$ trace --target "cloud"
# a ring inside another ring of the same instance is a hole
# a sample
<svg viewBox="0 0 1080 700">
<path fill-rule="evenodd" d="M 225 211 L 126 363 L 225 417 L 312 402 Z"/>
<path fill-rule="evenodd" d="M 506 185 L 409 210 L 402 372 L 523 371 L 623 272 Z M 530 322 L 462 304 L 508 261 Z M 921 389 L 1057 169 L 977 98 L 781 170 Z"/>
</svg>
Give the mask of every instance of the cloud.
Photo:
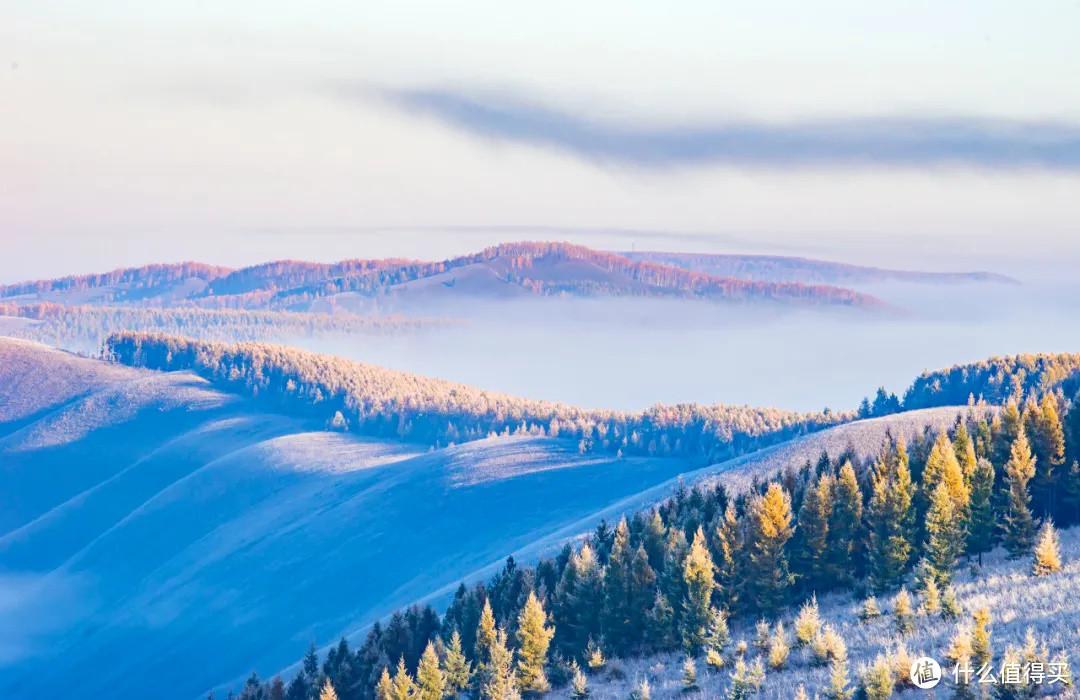
<svg viewBox="0 0 1080 700">
<path fill-rule="evenodd" d="M 591 161 L 623 163 L 647 167 L 667 167 L 698 164 L 721 164 L 783 166 L 914 166 L 959 165 L 995 169 L 1034 167 L 1080 171 L 1080 127 L 1064 123 L 966 118 L 874 118 L 817 120 L 784 124 L 770 124 L 745 121 L 674 127 L 612 124 L 530 102 L 503 98 L 483 99 L 446 89 L 380 90 L 378 96 L 406 112 L 431 117 L 453 127 L 482 138 L 532 144 L 568 152 Z"/>
</svg>

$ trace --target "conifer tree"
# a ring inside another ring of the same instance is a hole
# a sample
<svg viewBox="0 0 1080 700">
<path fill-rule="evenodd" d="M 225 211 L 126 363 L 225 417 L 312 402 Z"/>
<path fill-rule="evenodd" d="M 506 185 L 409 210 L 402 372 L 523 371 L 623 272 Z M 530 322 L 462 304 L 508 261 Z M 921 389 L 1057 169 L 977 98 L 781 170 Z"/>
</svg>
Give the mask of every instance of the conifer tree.
<svg viewBox="0 0 1080 700">
<path fill-rule="evenodd" d="M 472 670 L 471 665 L 463 652 L 461 638 L 456 629 L 451 634 L 450 644 L 446 652 L 442 667 L 448 693 L 453 697 L 455 697 L 469 687 L 472 676 Z"/>
<path fill-rule="evenodd" d="M 483 686 L 488 682 L 491 672 L 491 664 L 492 654 L 497 642 L 497 630 L 494 616 L 489 599 L 485 599 L 476 634 L 476 640 L 474 654 L 476 669 L 474 680 L 478 688 Z"/>
<path fill-rule="evenodd" d="M 685 596 L 684 564 L 689 548 L 686 538 L 681 529 L 676 527 L 671 527 L 668 531 L 665 547 L 665 553 L 663 567 L 659 577 L 659 588 L 673 608 L 676 626 L 678 626 L 682 612 L 682 602 Z"/>
<path fill-rule="evenodd" d="M 647 553 L 643 545 L 639 545 L 636 551 L 631 565 L 628 598 L 629 639 L 634 643 L 640 644 L 644 638 L 648 627 L 648 616 L 656 594 L 656 574 L 650 565 Z"/>
<path fill-rule="evenodd" d="M 287 688 L 285 696 L 286 700 L 309 700 L 310 691 L 303 673 L 297 673 L 289 684 Z M 382 697 L 377 700 L 384 700 Z"/>
<path fill-rule="evenodd" d="M 1028 484 L 1035 473 L 1035 460 L 1032 455 L 1025 431 L 1020 427 L 1018 435 L 1012 446 L 1009 459 L 1005 467 L 1006 479 L 1008 486 L 1008 508 L 1003 521 L 1003 538 L 1005 546 L 1012 558 L 1020 557 L 1030 551 L 1035 533 L 1035 525 L 1029 505 L 1030 499 Z"/>
<path fill-rule="evenodd" d="M 834 646 L 833 655 L 829 670 L 829 684 L 825 691 L 825 697 L 831 700 L 851 700 L 854 692 L 850 685 L 849 667 L 847 647 L 839 637 L 839 644 Z"/>
<path fill-rule="evenodd" d="M 1033 453 L 1035 457 L 1036 471 L 1031 484 L 1032 501 L 1036 513 L 1043 517 L 1052 516 L 1057 512 L 1056 486 L 1061 476 L 1060 471 L 1065 459 L 1065 447 L 1064 432 L 1057 408 L 1057 401 L 1052 394 L 1046 393 L 1038 406 L 1031 409 L 1029 419 L 1030 440 Z"/>
<path fill-rule="evenodd" d="M 914 513 L 912 504 L 913 490 L 905 445 L 902 440 L 894 443 L 884 451 L 877 461 L 872 478 L 872 493 L 867 512 L 867 523 L 869 534 L 868 562 L 871 581 L 876 590 L 883 591 L 899 583 L 911 560 L 913 551 L 912 534 Z"/>
<path fill-rule="evenodd" d="M 683 565 L 683 576 L 686 594 L 683 600 L 683 614 L 681 620 L 681 634 L 684 645 L 693 653 L 700 649 L 705 642 L 712 616 L 711 600 L 715 581 L 713 563 L 707 547 L 703 530 L 699 526 Z"/>
<path fill-rule="evenodd" d="M 1057 532 L 1051 520 L 1047 519 L 1040 528 L 1033 553 L 1033 575 L 1040 576 L 1055 573 L 1061 570 L 1061 562 Z"/>
<path fill-rule="evenodd" d="M 338 696 L 334 688 L 329 679 L 327 679 L 324 684 L 320 692 L 319 700 L 338 700 Z"/>
<path fill-rule="evenodd" d="M 793 534 L 790 498 L 776 482 L 770 484 L 764 495 L 754 499 L 749 506 L 747 538 L 748 544 L 747 579 L 754 583 L 749 590 L 749 597 L 756 610 L 767 613 L 773 613 L 786 602 L 792 582 L 792 576 L 789 572 L 785 546 Z"/>
<path fill-rule="evenodd" d="M 654 571 L 658 571 L 663 567 L 666 545 L 667 529 L 659 512 L 654 509 L 648 520 L 642 542 L 648 556 L 649 562 Z"/>
<path fill-rule="evenodd" d="M 729 503 L 726 507 L 719 525 L 716 530 L 717 549 L 715 562 L 717 569 L 717 580 L 722 604 L 727 611 L 732 612 L 738 608 L 740 584 L 740 559 L 741 555 L 738 523 L 734 503 Z"/>
<path fill-rule="evenodd" d="M 974 443 L 968 432 L 964 420 L 959 420 L 953 438 L 954 451 L 966 483 L 970 486 L 977 465 L 977 457 Z"/>
<path fill-rule="evenodd" d="M 943 428 L 939 433 L 932 447 L 922 474 L 921 495 L 923 505 L 919 510 L 920 515 L 927 512 L 935 490 L 939 484 L 945 485 L 949 496 L 953 502 L 956 512 L 961 518 L 965 517 L 969 501 L 969 493 L 966 480 L 952 443 Z"/>
<path fill-rule="evenodd" d="M 961 517 L 945 483 L 939 482 L 931 497 L 930 505 L 926 518 L 926 554 L 935 583 L 940 587 L 950 585 L 952 580 L 952 572 L 964 550 L 966 536 Z"/>
<path fill-rule="evenodd" d="M 673 608 L 664 593 L 658 590 L 648 618 L 649 639 L 656 650 L 666 650 L 672 648 L 675 644 L 675 639 L 673 634 L 675 617 Z"/>
<path fill-rule="evenodd" d="M 1064 526 L 1069 526 L 1080 523 L 1080 461 L 1073 460 L 1067 470 L 1062 474 L 1061 485 L 1061 495 L 1059 511 L 1061 521 Z M 1075 408 L 1071 413 L 1080 414 Z"/>
<path fill-rule="evenodd" d="M 827 572 L 828 579 L 840 585 L 850 584 L 854 579 L 856 546 L 860 524 L 863 518 L 863 510 L 862 495 L 854 469 L 850 461 L 845 461 L 834 484 L 833 502 L 828 527 Z"/>
<path fill-rule="evenodd" d="M 401 657 L 392 680 L 392 685 L 391 696 L 392 700 L 411 700 L 417 692 L 417 688 L 415 682 L 405 667 L 404 657 Z M 327 686 L 332 687 L 327 680 Z"/>
<path fill-rule="evenodd" d="M 973 613 L 974 627 L 971 639 L 972 659 L 977 669 L 992 661 L 991 632 L 989 625 L 991 621 L 989 608 L 981 607 Z"/>
<path fill-rule="evenodd" d="M 384 666 L 378 683 L 375 690 L 376 700 L 393 700 L 394 695 L 393 688 L 393 683 L 387 667 Z"/>
<path fill-rule="evenodd" d="M 622 517 L 617 526 L 604 575 L 603 593 L 604 599 L 602 626 L 606 641 L 614 653 L 619 654 L 625 652 L 632 638 L 630 614 L 630 587 L 631 571 L 634 554 L 630 548 L 629 530 L 626 520 Z"/>
<path fill-rule="evenodd" d="M 500 629 L 496 631 L 495 642 L 490 651 L 490 660 L 484 680 L 479 693 L 480 700 L 517 700 L 520 696 L 514 671 L 514 653 L 507 645 L 507 637 L 505 631 Z"/>
<path fill-rule="evenodd" d="M 711 618 L 706 637 L 706 643 L 709 649 L 716 652 L 717 654 L 722 653 L 727 645 L 730 641 L 730 634 L 727 622 L 727 616 L 722 609 L 714 608 L 712 611 Z"/>
<path fill-rule="evenodd" d="M 433 643 L 428 642 L 418 664 L 416 681 L 418 687 L 414 697 L 420 700 L 442 700 L 443 695 L 446 688 L 446 679 L 440 667 L 439 658 Z"/>
<path fill-rule="evenodd" d="M 727 700 L 746 700 L 758 692 L 764 679 L 764 668 L 760 656 L 752 666 L 748 666 L 743 656 L 738 656 L 735 661 L 727 696 Z"/>
<path fill-rule="evenodd" d="M 684 691 L 691 691 L 697 689 L 697 673 L 696 664 L 692 656 L 688 655 L 685 659 L 682 666 L 683 674 Z"/>
<path fill-rule="evenodd" d="M 904 635 L 910 634 L 914 628 L 914 613 L 910 596 L 906 589 L 902 587 L 896 597 L 895 600 L 893 616 L 897 633 Z"/>
<path fill-rule="evenodd" d="M 302 663 L 303 673 L 307 685 L 313 694 L 319 692 L 321 685 L 319 682 L 320 676 L 320 671 L 318 655 L 314 639 L 312 640 L 304 657 Z"/>
<path fill-rule="evenodd" d="M 796 545 L 794 561 L 794 568 L 802 578 L 802 588 L 811 591 L 826 591 L 829 585 L 828 570 L 829 524 L 832 511 L 834 479 L 826 472 L 818 479 L 817 483 L 808 487 L 798 514 L 798 526 L 795 532 Z"/>
<path fill-rule="evenodd" d="M 978 458 L 971 482 L 971 495 L 968 522 L 968 552 L 979 556 L 979 564 L 982 565 L 982 553 L 990 550 L 993 540 L 995 524 L 995 517 L 992 500 L 994 481 L 994 467 L 986 458 Z"/>
<path fill-rule="evenodd" d="M 540 694 L 547 691 L 550 687 L 544 671 L 549 646 L 554 635 L 554 630 L 546 626 L 547 616 L 539 600 L 531 590 L 525 605 L 518 619 L 517 637 L 518 641 L 518 685 L 523 692 Z M 626 525 L 624 520 L 621 525 Z"/>
</svg>

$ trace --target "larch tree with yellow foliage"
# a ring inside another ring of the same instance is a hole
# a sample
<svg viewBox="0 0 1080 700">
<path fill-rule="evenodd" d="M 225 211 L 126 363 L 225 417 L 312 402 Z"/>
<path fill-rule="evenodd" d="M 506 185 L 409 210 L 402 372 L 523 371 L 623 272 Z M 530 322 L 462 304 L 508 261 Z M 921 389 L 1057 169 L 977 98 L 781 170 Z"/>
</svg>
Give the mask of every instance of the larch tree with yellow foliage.
<svg viewBox="0 0 1080 700">
<path fill-rule="evenodd" d="M 746 580 L 754 582 L 747 590 L 750 601 L 756 610 L 768 614 L 774 613 L 787 602 L 793 581 L 784 547 L 793 535 L 791 503 L 790 497 L 780 484 L 773 482 L 769 486 L 765 494 L 754 499 L 748 507 Z"/>
</svg>

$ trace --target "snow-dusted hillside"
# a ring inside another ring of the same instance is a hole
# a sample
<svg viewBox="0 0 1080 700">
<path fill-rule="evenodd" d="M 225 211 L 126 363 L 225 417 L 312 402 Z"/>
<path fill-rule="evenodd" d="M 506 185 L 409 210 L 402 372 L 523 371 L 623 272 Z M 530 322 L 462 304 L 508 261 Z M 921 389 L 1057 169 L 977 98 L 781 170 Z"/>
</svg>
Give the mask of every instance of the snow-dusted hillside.
<svg viewBox="0 0 1080 700">
<path fill-rule="evenodd" d="M 157 697 L 194 698 L 257 669 L 264 675 L 291 664 L 311 639 L 330 644 L 342 633 L 360 634 L 375 619 L 416 600 L 444 601 L 459 581 L 486 576 L 510 553 L 529 561 L 597 523 L 666 498 L 686 466 L 675 460 L 580 455 L 572 442 L 543 438 L 494 438 L 429 452 L 399 443 L 360 439 L 291 417 L 266 413 L 238 397 L 216 391 L 194 375 L 153 373 L 110 365 L 19 341 L 0 341 L 0 627 L 0 695 L 10 697 L 64 696 L 75 680 L 85 698 L 138 696 L 152 686 Z M 854 443 L 875 450 L 887 426 L 905 423 L 905 430 L 955 418 L 957 408 L 852 424 L 685 475 L 687 481 L 770 469 Z"/>
</svg>

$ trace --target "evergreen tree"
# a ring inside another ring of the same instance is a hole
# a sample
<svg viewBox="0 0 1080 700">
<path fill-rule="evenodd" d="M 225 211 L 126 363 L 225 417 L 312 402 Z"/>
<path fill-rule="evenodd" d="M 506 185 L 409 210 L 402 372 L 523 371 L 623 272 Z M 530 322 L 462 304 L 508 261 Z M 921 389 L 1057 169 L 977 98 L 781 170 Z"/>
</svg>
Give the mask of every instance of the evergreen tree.
<svg viewBox="0 0 1080 700">
<path fill-rule="evenodd" d="M 1025 431 L 1021 427 L 1018 435 L 1011 448 L 1010 457 L 1005 467 L 1006 479 L 1008 486 L 1008 510 L 1004 517 L 1003 525 L 1005 546 L 1012 558 L 1020 557 L 1030 551 L 1035 533 L 1035 525 L 1029 505 L 1030 499 L 1028 485 L 1035 473 L 1035 460 L 1031 453 Z"/>
<path fill-rule="evenodd" d="M 1065 449 L 1064 430 L 1057 409 L 1057 402 L 1053 394 L 1047 393 L 1037 408 L 1033 407 L 1030 413 L 1029 424 L 1031 446 L 1035 457 L 1036 471 L 1031 484 L 1032 501 L 1037 514 L 1043 517 L 1052 516 L 1057 512 L 1056 486 L 1061 476 L 1060 471 L 1065 459 Z"/>
<path fill-rule="evenodd" d="M 966 537 L 961 516 L 958 512 L 946 485 L 939 482 L 932 496 L 926 519 L 926 554 L 931 570 L 934 582 L 941 587 L 951 585 L 952 573 L 958 559 L 963 554 Z"/>
<path fill-rule="evenodd" d="M 399 662 L 393 677 L 392 682 L 391 698 L 394 700 L 411 700 L 417 694 L 417 688 L 415 682 L 407 670 L 405 664 L 404 657 L 400 657 Z M 332 687 L 327 680 L 327 687 Z"/>
<path fill-rule="evenodd" d="M 648 626 L 648 617 L 656 592 L 656 575 L 649 563 L 648 555 L 643 545 L 639 545 L 635 553 L 631 567 L 628 597 L 629 638 L 632 643 L 640 644 L 645 637 Z"/>
<path fill-rule="evenodd" d="M 893 616 L 897 633 L 901 635 L 909 635 L 914 629 L 914 613 L 910 596 L 906 589 L 902 587 L 897 595 L 895 599 Z"/>
<path fill-rule="evenodd" d="M 285 696 L 286 700 L 308 700 L 309 696 L 309 688 L 307 684 L 303 672 L 296 674 L 289 684 Z"/>
<path fill-rule="evenodd" d="M 506 633 L 501 629 L 496 631 L 496 637 L 495 642 L 490 651 L 490 659 L 483 683 L 480 688 L 479 696 L 480 700 L 517 700 L 520 696 L 514 671 L 514 653 L 507 646 Z"/>
<path fill-rule="evenodd" d="M 971 494 L 968 523 L 968 553 L 979 554 L 979 563 L 982 564 L 982 553 L 990 550 L 993 541 L 995 522 L 995 515 L 991 501 L 994 482 L 994 467 L 986 458 L 978 458 L 971 482 Z"/>
<path fill-rule="evenodd" d="M 711 600 L 715 581 L 713 563 L 706 544 L 703 530 L 699 527 L 696 532 L 692 544 L 684 562 L 683 573 L 686 594 L 683 600 L 683 611 L 681 633 L 684 645 L 692 652 L 699 650 L 704 644 L 711 619 Z"/>
<path fill-rule="evenodd" d="M 689 548 L 686 538 L 682 530 L 676 527 L 670 527 L 668 533 L 665 548 L 664 562 L 659 577 L 658 585 L 661 592 L 672 606 L 677 627 L 681 618 L 682 608 L 682 602 L 685 596 L 684 564 Z"/>
<path fill-rule="evenodd" d="M 841 638 L 837 637 L 837 643 L 833 648 L 829 671 L 829 684 L 825 691 L 825 697 L 831 700 L 851 700 L 854 694 L 850 684 L 848 655 L 846 646 Z"/>
<path fill-rule="evenodd" d="M 308 688 L 313 697 L 317 697 L 321 687 L 320 678 L 320 671 L 318 655 L 314 639 L 312 640 L 303 659 L 302 666 L 303 674 Z"/>
<path fill-rule="evenodd" d="M 472 670 L 471 665 L 463 653 L 461 638 L 456 629 L 451 634 L 450 644 L 446 652 L 442 668 L 448 693 L 454 698 L 469 686 L 472 676 Z"/>
<path fill-rule="evenodd" d="M 790 499 L 779 484 L 772 482 L 763 496 L 755 498 L 749 505 L 747 537 L 747 579 L 754 583 L 749 589 L 749 597 L 756 610 L 767 613 L 774 612 L 787 601 L 793 576 L 789 573 L 785 547 L 792 535 Z"/>
<path fill-rule="evenodd" d="M 643 545 L 647 553 L 650 565 L 654 571 L 658 571 L 663 567 L 666 546 L 667 529 L 659 512 L 654 510 L 649 518 L 643 537 Z"/>
<path fill-rule="evenodd" d="M 419 689 L 415 695 L 418 700 L 441 700 L 446 688 L 446 679 L 440 667 L 439 658 L 432 643 L 428 642 L 418 664 L 416 681 Z"/>
<path fill-rule="evenodd" d="M 663 592 L 658 590 L 648 617 L 649 640 L 656 650 L 669 650 L 675 645 L 675 639 L 673 631 L 675 626 L 675 614 L 672 606 Z"/>
<path fill-rule="evenodd" d="M 497 642 L 497 630 L 494 616 L 489 599 L 485 600 L 477 630 L 474 654 L 476 669 L 474 680 L 477 687 L 482 687 L 488 680 L 491 673 L 491 664 L 492 654 Z"/>
<path fill-rule="evenodd" d="M 972 659 L 977 669 L 992 661 L 991 631 L 989 627 L 991 616 L 988 608 L 982 607 L 975 611 L 973 615 L 974 625 L 971 641 L 972 651 Z"/>
<path fill-rule="evenodd" d="M 394 695 L 393 684 L 388 669 L 384 666 L 378 683 L 375 690 L 376 700 L 393 700 Z"/>
<path fill-rule="evenodd" d="M 624 653 L 632 640 L 632 633 L 630 615 L 630 587 L 631 571 L 634 554 L 630 547 L 629 529 L 625 517 L 619 522 L 615 532 L 612 546 L 605 571 L 603 591 L 604 599 L 602 626 L 605 638 L 611 650 L 618 655 Z"/>
<path fill-rule="evenodd" d="M 1058 572 L 1061 568 L 1061 562 L 1057 532 L 1051 520 L 1047 519 L 1040 529 L 1033 553 L 1033 574 L 1037 576 L 1046 575 Z"/>
<path fill-rule="evenodd" d="M 827 579 L 840 585 L 851 584 L 854 578 L 856 545 L 863 514 L 862 495 L 854 469 L 850 461 L 845 461 L 834 484 L 833 502 L 828 527 L 827 568 Z"/>
<path fill-rule="evenodd" d="M 905 445 L 900 441 L 891 445 L 879 458 L 874 469 L 870 502 L 867 509 L 867 524 L 869 532 L 868 562 L 871 581 L 876 590 L 883 591 L 899 583 L 909 564 L 913 553 L 912 534 L 914 513 L 912 504 L 913 490 Z"/>
<path fill-rule="evenodd" d="M 716 538 L 717 548 L 715 562 L 717 569 L 717 579 L 721 601 L 727 611 L 732 612 L 738 608 L 740 584 L 740 561 L 741 555 L 738 524 L 734 503 L 729 503 L 726 507 L 719 525 L 716 530 Z"/>
<path fill-rule="evenodd" d="M 519 617 L 517 634 L 518 650 L 517 676 L 520 689 L 525 692 L 540 694 L 547 691 L 550 687 L 544 671 L 549 646 L 554 635 L 554 630 L 546 626 L 547 616 L 539 600 L 534 593 L 530 591 L 526 604 Z M 619 524 L 625 529 L 625 520 Z M 619 540 L 616 535 L 616 547 Z"/>
<path fill-rule="evenodd" d="M 969 493 L 965 476 L 947 433 L 942 429 L 939 433 L 932 447 L 922 474 L 920 514 L 925 514 L 929 509 L 931 500 L 938 485 L 944 485 L 954 505 L 956 513 L 964 520 L 969 502 Z"/>
<path fill-rule="evenodd" d="M 1068 526 L 1080 523 L 1080 462 L 1073 460 L 1067 470 L 1062 474 L 1061 485 L 1061 500 L 1059 510 L 1060 518 L 1063 525 Z M 1080 413 L 1075 409 L 1069 413 Z"/>
<path fill-rule="evenodd" d="M 284 683 L 280 676 L 276 676 L 271 683 L 268 695 L 268 700 L 286 700 L 286 688 Z"/>
<path fill-rule="evenodd" d="M 332 684 L 328 678 L 322 687 L 319 697 L 319 700 L 338 700 L 338 696 Z"/>
<path fill-rule="evenodd" d="M 976 469 L 977 457 L 974 443 L 969 434 L 964 421 L 960 420 L 957 425 L 953 439 L 953 448 L 962 473 L 969 488 Z"/>
<path fill-rule="evenodd" d="M 763 683 L 765 673 L 762 661 L 759 657 L 752 666 L 748 666 L 743 655 L 736 658 L 727 694 L 727 700 L 746 700 L 757 693 Z"/>
<path fill-rule="evenodd" d="M 240 700 L 266 700 L 266 694 L 264 686 L 259 679 L 257 674 L 253 672 L 246 682 L 240 694 Z"/>
<path fill-rule="evenodd" d="M 825 591 L 829 586 L 828 568 L 829 526 L 833 503 L 834 479 L 826 472 L 818 479 L 817 483 L 808 487 L 798 515 L 798 526 L 795 532 L 796 545 L 795 549 L 794 568 L 798 575 L 802 577 L 803 589 L 811 591 Z"/>
</svg>

